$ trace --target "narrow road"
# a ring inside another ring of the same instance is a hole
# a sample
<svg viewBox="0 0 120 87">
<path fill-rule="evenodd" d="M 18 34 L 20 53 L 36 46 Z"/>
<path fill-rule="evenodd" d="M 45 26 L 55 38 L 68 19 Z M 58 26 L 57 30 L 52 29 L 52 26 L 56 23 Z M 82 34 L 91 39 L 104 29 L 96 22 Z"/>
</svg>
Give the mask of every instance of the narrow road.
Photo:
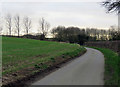
<svg viewBox="0 0 120 87">
<path fill-rule="evenodd" d="M 81 57 L 77 58 L 63 67 L 56 71 L 48 75 L 39 81 L 36 82 L 31 85 L 103 85 L 104 83 L 104 79 L 103 81 L 104 75 L 104 58 L 103 54 L 99 51 L 91 48 L 86 48 L 87 50 L 87 52 L 83 55 Z"/>
</svg>

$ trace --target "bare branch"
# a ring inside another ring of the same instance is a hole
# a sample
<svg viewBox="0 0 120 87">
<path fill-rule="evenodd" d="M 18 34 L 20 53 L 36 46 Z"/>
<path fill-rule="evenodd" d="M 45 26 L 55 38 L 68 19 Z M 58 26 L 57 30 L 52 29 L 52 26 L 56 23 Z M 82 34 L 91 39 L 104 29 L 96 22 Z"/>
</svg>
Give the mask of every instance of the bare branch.
<svg viewBox="0 0 120 87">
<path fill-rule="evenodd" d="M 20 31 L 20 17 L 21 16 L 17 15 L 14 17 L 14 21 L 17 32 L 18 33 L 18 37 L 19 37 Z"/>
<path fill-rule="evenodd" d="M 47 21 L 46 22 L 44 18 L 41 18 L 39 21 L 40 31 L 41 29 L 42 34 L 46 36 L 50 27 L 50 25 Z"/>
<path fill-rule="evenodd" d="M 11 35 L 12 27 L 12 18 L 10 14 L 8 14 L 5 19 L 6 19 L 6 27 L 7 27 L 9 31 L 9 35 Z"/>
<path fill-rule="evenodd" d="M 2 20 L 2 16 L 0 14 L 0 34 L 2 34 L 3 29 L 2 22 L 3 24 Z"/>
<path fill-rule="evenodd" d="M 1 26 L 0 28 L 0 36 L 2 33 L 3 28 Z"/>
<path fill-rule="evenodd" d="M 31 29 L 31 19 L 28 17 L 24 17 L 23 21 L 26 33 L 27 34 L 29 34 L 29 30 Z"/>
<path fill-rule="evenodd" d="M 103 2 L 102 1 L 102 5 L 106 7 L 108 12 L 112 12 L 117 11 L 119 14 L 120 12 L 120 0 L 107 0 Z"/>
</svg>

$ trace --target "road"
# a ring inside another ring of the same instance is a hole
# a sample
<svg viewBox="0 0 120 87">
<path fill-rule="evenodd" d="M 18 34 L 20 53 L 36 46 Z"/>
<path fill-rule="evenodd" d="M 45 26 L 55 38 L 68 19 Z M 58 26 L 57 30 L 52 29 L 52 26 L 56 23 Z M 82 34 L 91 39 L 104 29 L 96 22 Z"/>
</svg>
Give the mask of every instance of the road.
<svg viewBox="0 0 120 87">
<path fill-rule="evenodd" d="M 87 52 L 83 55 L 78 58 L 77 58 L 63 67 L 52 73 L 48 75 L 42 79 L 32 84 L 33 85 L 103 85 L 104 83 L 104 56 L 100 51 L 90 48 L 86 48 L 87 50 Z"/>
</svg>

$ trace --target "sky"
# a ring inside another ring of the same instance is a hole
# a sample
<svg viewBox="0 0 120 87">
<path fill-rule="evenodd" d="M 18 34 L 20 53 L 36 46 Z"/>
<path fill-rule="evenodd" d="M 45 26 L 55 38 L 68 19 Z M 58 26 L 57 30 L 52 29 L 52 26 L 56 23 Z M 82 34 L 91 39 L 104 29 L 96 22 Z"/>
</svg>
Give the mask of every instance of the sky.
<svg viewBox="0 0 120 87">
<path fill-rule="evenodd" d="M 107 29 L 111 26 L 113 25 L 117 25 L 118 23 L 118 18 L 117 14 L 113 13 L 108 14 L 107 12 L 106 14 L 106 9 L 102 6 L 101 6 L 100 2 L 104 1 L 102 0 L 10 0 L 4 0 L 3 2 L 2 0 L 1 6 L 0 4 L 1 8 L 2 16 L 4 17 L 5 15 L 9 13 L 10 14 L 13 16 L 17 14 L 19 14 L 21 17 L 21 21 L 24 16 L 29 16 L 32 20 L 32 24 L 33 32 L 37 31 L 38 25 L 39 27 L 38 22 L 41 17 L 44 17 L 46 21 L 47 21 L 50 23 L 51 27 L 51 29 L 59 25 L 66 26 L 66 27 L 71 26 L 76 26 L 81 28 L 92 27 L 102 29 Z"/>
</svg>

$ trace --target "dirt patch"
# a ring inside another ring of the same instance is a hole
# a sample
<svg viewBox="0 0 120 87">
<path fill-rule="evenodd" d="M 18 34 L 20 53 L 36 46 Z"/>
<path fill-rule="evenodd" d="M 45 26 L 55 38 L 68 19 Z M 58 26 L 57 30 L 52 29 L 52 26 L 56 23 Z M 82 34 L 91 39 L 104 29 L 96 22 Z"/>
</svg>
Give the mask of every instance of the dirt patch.
<svg viewBox="0 0 120 87">
<path fill-rule="evenodd" d="M 31 84 L 29 83 L 31 83 L 37 80 L 37 79 L 41 79 L 42 78 L 48 74 L 56 70 L 64 65 L 69 61 L 76 58 L 81 55 L 85 53 L 87 51 L 85 51 L 81 53 L 75 57 L 65 56 L 67 57 L 62 56 L 54 59 L 55 58 L 51 59 L 51 61 L 43 63 L 38 64 L 32 67 L 28 67 L 23 69 L 16 72 L 7 74 L 2 77 L 3 86 L 1 87 L 25 87 L 29 85 Z"/>
</svg>

